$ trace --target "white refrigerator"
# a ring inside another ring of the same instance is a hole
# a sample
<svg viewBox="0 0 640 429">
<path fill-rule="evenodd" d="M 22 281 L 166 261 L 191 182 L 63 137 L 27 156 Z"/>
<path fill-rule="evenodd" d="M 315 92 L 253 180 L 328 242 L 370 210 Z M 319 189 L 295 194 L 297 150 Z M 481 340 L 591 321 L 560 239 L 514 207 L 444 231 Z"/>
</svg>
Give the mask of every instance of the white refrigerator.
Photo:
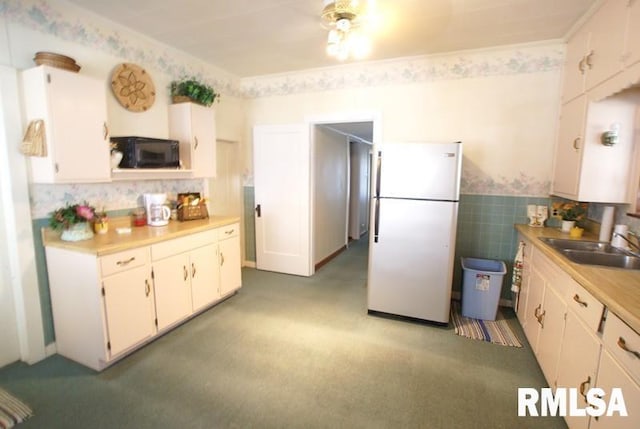
<svg viewBox="0 0 640 429">
<path fill-rule="evenodd" d="M 449 143 L 409 143 L 383 144 L 375 149 L 372 212 L 372 230 L 370 236 L 368 275 L 368 309 L 370 314 L 385 313 L 444 324 L 448 324 L 449 318 L 460 182 L 462 151 L 462 142 Z"/>
</svg>

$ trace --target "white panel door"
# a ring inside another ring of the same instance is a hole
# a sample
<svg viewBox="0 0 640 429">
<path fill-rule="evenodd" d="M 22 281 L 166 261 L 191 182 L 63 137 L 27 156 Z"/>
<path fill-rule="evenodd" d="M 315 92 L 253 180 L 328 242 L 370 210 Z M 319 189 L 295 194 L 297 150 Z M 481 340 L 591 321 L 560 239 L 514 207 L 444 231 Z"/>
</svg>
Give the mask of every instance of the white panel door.
<svg viewBox="0 0 640 429">
<path fill-rule="evenodd" d="M 311 233 L 310 210 L 310 143 L 309 126 L 301 124 L 276 126 L 254 126 L 254 177 L 256 210 L 255 217 L 256 241 L 256 264 L 258 269 L 306 276 L 312 275 L 310 241 Z"/>
<path fill-rule="evenodd" d="M 370 248 L 368 288 L 368 306 L 370 310 L 446 323 L 449 319 L 454 246 L 455 242 L 455 228 L 457 216 L 457 203 L 446 202 L 391 199 L 382 199 L 378 209 L 374 208 L 378 241 L 371 239 Z"/>
</svg>

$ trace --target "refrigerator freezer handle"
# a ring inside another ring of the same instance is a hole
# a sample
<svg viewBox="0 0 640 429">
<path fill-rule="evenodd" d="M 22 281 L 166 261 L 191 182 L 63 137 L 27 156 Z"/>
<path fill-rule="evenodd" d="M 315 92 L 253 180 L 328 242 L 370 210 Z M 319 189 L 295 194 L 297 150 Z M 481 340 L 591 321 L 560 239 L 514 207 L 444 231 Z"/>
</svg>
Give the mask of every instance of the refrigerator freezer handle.
<svg viewBox="0 0 640 429">
<path fill-rule="evenodd" d="M 380 200 L 379 198 L 375 198 L 375 206 L 374 233 L 374 242 L 377 243 L 379 238 L 380 216 Z"/>
<path fill-rule="evenodd" d="M 376 186 L 375 195 L 376 197 L 380 197 L 381 184 L 381 171 L 382 155 L 381 151 L 378 151 L 377 163 L 376 168 Z"/>
</svg>

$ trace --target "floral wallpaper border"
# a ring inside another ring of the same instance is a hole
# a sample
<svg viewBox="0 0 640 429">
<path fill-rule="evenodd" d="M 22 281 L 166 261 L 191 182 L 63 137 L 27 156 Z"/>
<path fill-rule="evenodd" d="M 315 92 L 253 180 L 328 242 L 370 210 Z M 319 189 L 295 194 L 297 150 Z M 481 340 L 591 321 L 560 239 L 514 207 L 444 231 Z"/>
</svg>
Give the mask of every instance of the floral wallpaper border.
<svg viewBox="0 0 640 429">
<path fill-rule="evenodd" d="M 535 197 L 548 197 L 550 188 L 551 182 L 547 180 L 543 181 L 528 175 L 521 171 L 517 177 L 509 178 L 502 176 L 494 178 L 484 175 L 463 171 L 461 179 L 461 188 L 460 193 L 465 194 L 489 195 Z"/>
<path fill-rule="evenodd" d="M 302 71 L 278 75 L 262 76 L 241 79 L 242 93 L 249 98 L 286 95 L 296 93 L 309 92 L 412 83 L 531 73 L 552 72 L 558 71 L 563 67 L 565 51 L 564 45 L 559 42 L 542 45 L 515 46 L 462 53 L 415 57 L 373 62 L 357 63 L 336 67 Z"/>
</svg>

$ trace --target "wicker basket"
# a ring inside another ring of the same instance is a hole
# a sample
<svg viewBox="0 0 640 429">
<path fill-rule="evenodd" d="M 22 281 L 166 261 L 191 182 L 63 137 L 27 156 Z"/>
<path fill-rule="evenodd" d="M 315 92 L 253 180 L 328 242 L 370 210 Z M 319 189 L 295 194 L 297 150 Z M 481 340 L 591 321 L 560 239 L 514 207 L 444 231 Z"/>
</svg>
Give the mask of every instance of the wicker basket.
<svg viewBox="0 0 640 429">
<path fill-rule="evenodd" d="M 48 52 L 37 52 L 33 60 L 38 65 L 46 65 L 70 71 L 74 72 L 78 72 L 81 67 L 77 64 L 73 58 L 59 54 Z"/>
<path fill-rule="evenodd" d="M 184 205 L 178 209 L 178 220 L 183 221 L 191 220 L 204 219 L 209 217 L 207 208 L 205 204 L 201 204 L 197 205 Z"/>
</svg>

